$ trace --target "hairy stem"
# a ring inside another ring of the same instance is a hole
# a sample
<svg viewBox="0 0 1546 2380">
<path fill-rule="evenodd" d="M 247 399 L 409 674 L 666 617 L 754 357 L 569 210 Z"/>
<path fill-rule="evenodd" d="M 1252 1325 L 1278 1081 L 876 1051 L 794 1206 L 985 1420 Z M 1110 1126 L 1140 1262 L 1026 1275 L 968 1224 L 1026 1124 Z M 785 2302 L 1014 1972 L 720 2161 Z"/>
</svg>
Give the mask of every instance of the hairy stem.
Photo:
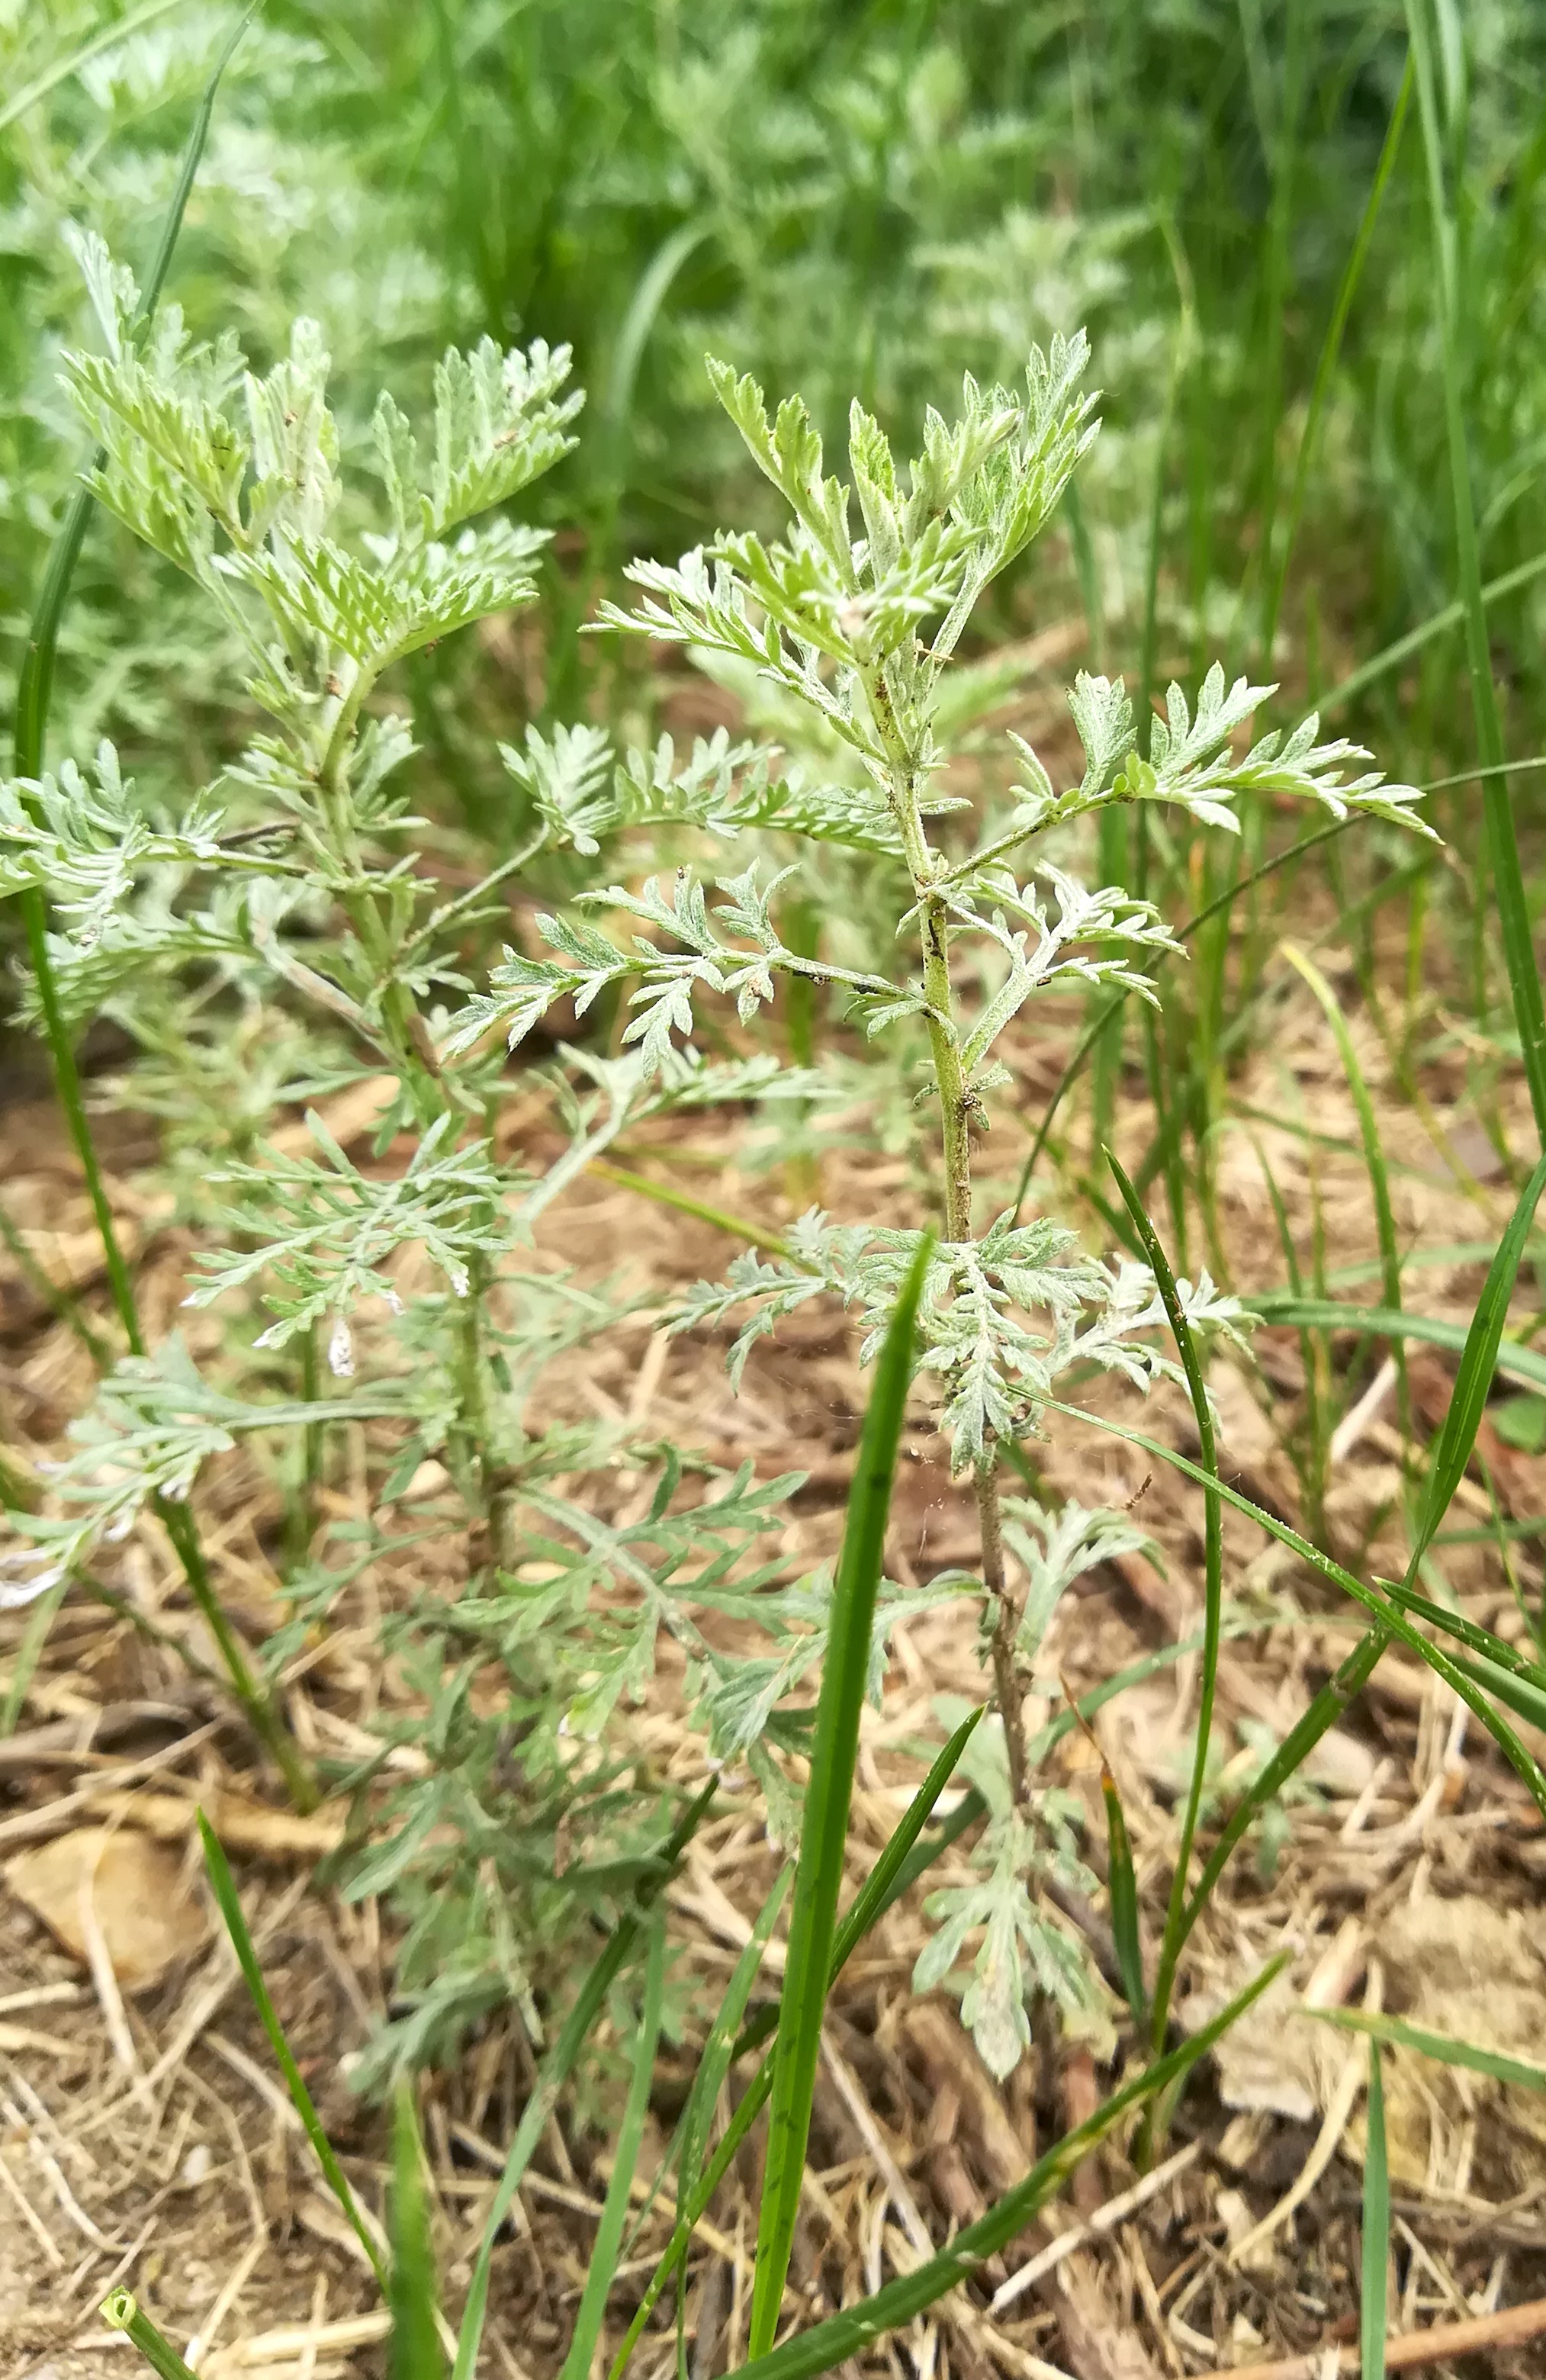
<svg viewBox="0 0 1546 2380">
<path fill-rule="evenodd" d="M 920 813 L 915 773 L 910 766 L 894 764 L 892 803 L 919 903 L 928 1030 L 941 1120 L 946 1239 L 959 1245 L 972 1240 L 971 1099 L 954 1024 L 953 994 L 948 969 L 948 907 Z M 1003 1725 L 1011 1791 L 1017 1808 L 1025 1806 L 1029 1791 L 1022 1690 L 1016 1662 L 1021 1608 L 1009 1589 L 1003 1547 L 996 1447 L 990 1442 L 975 1468 L 974 1486 L 979 1520 L 984 1585 L 992 1616 L 991 1654 L 996 1695 Z M 894 715 L 881 687 L 883 703 L 871 697 L 883 737 L 896 734 Z"/>
<path fill-rule="evenodd" d="M 1011 1794 L 1017 1808 L 1022 1808 L 1029 1799 L 1029 1780 L 1022 1692 L 1017 1667 L 1017 1645 L 1022 1609 L 1021 1598 L 1010 1594 L 1005 1567 L 997 1474 L 997 1454 L 995 1447 L 976 1467 L 974 1482 L 982 1546 L 984 1579 L 993 1610 L 991 1657 L 996 1697 L 1002 1719 Z"/>
</svg>

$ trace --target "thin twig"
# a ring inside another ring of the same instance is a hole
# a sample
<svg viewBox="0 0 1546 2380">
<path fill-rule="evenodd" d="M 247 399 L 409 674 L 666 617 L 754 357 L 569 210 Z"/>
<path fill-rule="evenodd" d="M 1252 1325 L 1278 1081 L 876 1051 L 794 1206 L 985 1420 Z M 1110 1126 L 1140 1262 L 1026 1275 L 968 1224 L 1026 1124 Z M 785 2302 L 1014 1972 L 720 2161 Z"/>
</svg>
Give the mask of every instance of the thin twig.
<svg viewBox="0 0 1546 2380">
<path fill-rule="evenodd" d="M 1502 2351 L 1528 2343 L 1546 2333 L 1546 2300 L 1538 2300 L 1494 2313 L 1387 2338 L 1384 2350 L 1386 2371 L 1409 2370 L 1488 2350 Z M 1334 2375 L 1353 2375 L 1359 2372 L 1360 2356 L 1356 2343 L 1324 2348 L 1274 2362 L 1232 2368 L 1217 2375 L 1217 2380 L 1334 2380 Z"/>
</svg>

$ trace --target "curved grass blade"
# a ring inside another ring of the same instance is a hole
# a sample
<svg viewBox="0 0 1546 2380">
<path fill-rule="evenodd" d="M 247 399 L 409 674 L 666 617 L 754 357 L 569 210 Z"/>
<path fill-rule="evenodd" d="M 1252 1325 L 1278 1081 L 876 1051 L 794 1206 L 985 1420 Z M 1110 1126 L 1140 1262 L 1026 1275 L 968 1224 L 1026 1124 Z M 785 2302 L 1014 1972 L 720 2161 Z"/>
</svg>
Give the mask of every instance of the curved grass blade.
<svg viewBox="0 0 1546 2380">
<path fill-rule="evenodd" d="M 912 1367 L 915 1318 L 933 1243 L 924 1238 L 902 1290 L 876 1364 L 834 1586 L 830 1630 L 816 1714 L 791 1921 L 779 2026 L 774 2047 L 767 2156 L 749 2323 L 749 2348 L 754 2357 L 767 2350 L 774 2339 L 795 2225 L 836 1932 L 852 1783 L 893 1477 Z"/>
<path fill-rule="evenodd" d="M 1371 685 L 1396 671 L 1411 655 L 1463 624 L 1467 617 L 1467 604 L 1455 600 L 1363 662 L 1320 698 L 1319 710 L 1323 719 L 1335 710 L 1344 708 Z M 1481 586 L 1479 593 L 1483 611 L 1537 581 L 1546 571 L 1546 552 L 1540 553 Z M 1512 774 L 1519 764 L 1493 763 L 1497 774 Z M 1487 769 L 1479 767 L 1458 782 L 1485 778 Z"/>
<path fill-rule="evenodd" d="M 1465 1349 L 1467 1327 L 1404 1310 L 1365 1307 L 1335 1301 L 1298 1297 L 1286 1291 L 1254 1292 L 1239 1292 L 1239 1303 L 1265 1322 L 1319 1330 L 1342 1330 L 1379 1336 L 1414 1340 L 1458 1354 Z M 1546 1356 L 1516 1342 L 1504 1342 L 1500 1334 L 1494 1369 L 1504 1378 L 1533 1390 L 1546 1390 Z"/>
<path fill-rule="evenodd" d="M 1537 1729 L 1546 1729 L 1546 1692 L 1537 1683 L 1513 1670 L 1467 1654 L 1454 1656 L 1456 1668 L 1486 1694 L 1496 1699 Z"/>
<path fill-rule="evenodd" d="M 1056 1399 L 1047 1399 L 1045 1408 L 1120 1439 L 1207 1488 L 1212 1484 L 1224 1501 L 1250 1519 L 1366 1609 L 1389 1634 L 1404 1643 L 1461 1696 L 1490 1732 L 1546 1818 L 1546 1774 L 1470 1679 L 1407 1619 L 1395 1605 L 1359 1580 L 1289 1526 L 1223 1481 L 1214 1480 L 1188 1458 L 1148 1435 Z"/>
<path fill-rule="evenodd" d="M 737 2368 L 729 2380 L 810 2380 L 869 2349 L 876 2340 L 916 2318 L 957 2285 L 972 2278 L 985 2262 L 1016 2237 L 1059 2190 L 1085 2155 L 1137 2108 L 1185 2076 L 1271 1984 L 1286 1964 L 1286 1954 L 1274 1960 L 1204 2028 L 1138 2075 L 1049 2151 L 1021 2181 L 980 2219 L 959 2233 L 948 2248 L 852 2306 Z"/>
<path fill-rule="evenodd" d="M 1477 1658 L 1534 1682 L 1546 1691 L 1546 1665 L 1521 1653 L 1518 1648 L 1458 1611 L 1436 1602 L 1401 1583 L 1380 1581 L 1385 1591 L 1404 1611 L 1445 1633 Z M 1479 1531 L 1478 1541 L 1488 1541 L 1491 1532 Z"/>
<path fill-rule="evenodd" d="M 1440 118 L 1428 0 L 1407 0 L 1406 12 L 1418 88 L 1429 189 L 1456 552 L 1479 758 L 1490 772 L 1482 781 L 1482 799 L 1492 884 L 1526 1075 L 1540 1143 L 1546 1150 L 1546 1015 L 1504 767 L 1504 744 L 1487 623 L 1464 412 L 1457 226 L 1447 186 L 1443 132 Z M 1480 918 L 1487 908 L 1479 885 L 1476 910 Z"/>
<path fill-rule="evenodd" d="M 391 2252 L 388 2296 L 393 2325 L 388 2356 L 389 2380 L 443 2380 L 445 2362 L 437 2319 L 438 2295 L 420 2140 L 411 2095 L 405 2085 L 398 2085 L 393 2108 L 393 2173 L 389 2228 Z"/>
<path fill-rule="evenodd" d="M 1323 1687 L 1233 1809 L 1204 1864 L 1183 1918 L 1180 1936 L 1182 1946 L 1202 1913 L 1232 1853 L 1263 1808 L 1297 1773 L 1323 1736 L 1341 1718 L 1369 1680 L 1390 1641 L 1390 1633 L 1378 1625 L 1367 1633 Z"/>
<path fill-rule="evenodd" d="M 928 1845 L 921 1843 L 921 1834 L 984 1711 L 981 1706 L 968 1715 L 936 1758 L 838 1933 L 834 1946 L 828 1989 L 860 1939 L 932 1859 L 963 1828 L 958 1811 Z M 773 2060 L 767 2056 L 732 2114 L 726 2131 L 695 2187 L 680 2211 L 678 2222 L 610 2369 L 610 2380 L 619 2380 L 661 2293 L 687 2252 L 694 2226 L 704 2214 L 737 2151 L 767 2101 L 772 2080 Z M 736 2045 L 736 2055 L 755 2046 L 763 2034 L 749 2026 Z M 977 1799 L 974 1793 L 964 1797 L 963 1807 Z M 927 1854 L 914 1866 L 918 1852 Z"/>
<path fill-rule="evenodd" d="M 1391 2218 L 1390 2185 L 1382 2057 L 1379 2040 L 1371 2039 L 1367 2107 L 1367 2138 L 1363 2188 L 1359 2324 L 1361 2380 L 1385 2380 L 1387 2299 Z"/>
<path fill-rule="evenodd" d="M 1524 1188 L 1501 1241 L 1468 1329 L 1455 1387 L 1430 1470 L 1427 1491 L 1419 1526 L 1419 1550 L 1425 1550 L 1465 1473 L 1470 1458 L 1497 1359 L 1515 1281 L 1539 1200 L 1546 1184 L 1546 1158 L 1543 1154 Z"/>
<path fill-rule="evenodd" d="M 223 1850 L 201 1809 L 196 1813 L 210 1882 L 251 1998 L 266 2033 L 293 2104 L 329 2186 L 359 2240 L 383 2292 L 389 2289 L 389 2276 L 374 2231 L 367 2226 L 350 2185 L 340 2166 L 273 2008 Z"/>
<path fill-rule="evenodd" d="M 659 1875 L 637 1888 L 634 1909 L 619 1922 L 581 1987 L 565 2023 L 539 2070 L 537 2083 L 525 2105 L 488 2214 L 463 2313 L 452 2380 L 473 2380 L 485 2317 L 491 2262 L 496 2239 L 564 2083 L 616 1978 L 631 1955 L 642 1926 L 645 1910 L 670 1875 L 715 1796 L 717 1780 L 711 1779 L 683 1814 L 659 1853 Z"/>
<path fill-rule="evenodd" d="M 613 2167 L 571 2340 L 559 2380 L 587 2380 L 621 2252 L 633 2180 L 646 2123 L 661 2020 L 664 1983 L 665 1942 L 663 1923 L 658 1914 L 651 1925 L 643 2008 L 623 2115 L 614 2145 Z"/>
<path fill-rule="evenodd" d="M 114 2290 L 101 2306 L 101 2314 L 110 2329 L 127 2337 L 158 2374 L 160 2380 L 196 2380 L 196 2375 L 158 2327 L 143 2313 L 130 2291 L 122 2288 Z"/>
<path fill-rule="evenodd" d="M 1221 1642 L 1223 1560 L 1222 1507 L 1218 1492 L 1216 1443 L 1213 1415 L 1196 1345 L 1167 1257 L 1140 1197 L 1114 1154 L 1108 1149 L 1105 1155 L 1151 1268 L 1178 1346 L 1199 1434 L 1204 1490 L 1204 1626 L 1195 1753 L 1178 1843 L 1163 1940 L 1156 1968 L 1151 2022 L 1152 2045 L 1164 2046 L 1178 1960 L 1184 1940 L 1190 1855 L 1205 1786 Z"/>
<path fill-rule="evenodd" d="M 1412 2024 L 1403 2019 L 1382 2012 L 1339 2009 L 1303 2009 L 1300 2012 L 1345 2030 L 1363 2034 L 1388 2046 L 1404 2048 L 1449 2065 L 1467 2069 L 1510 2085 L 1546 2092 L 1546 2066 L 1515 2058 L 1453 2035 Z"/>
</svg>

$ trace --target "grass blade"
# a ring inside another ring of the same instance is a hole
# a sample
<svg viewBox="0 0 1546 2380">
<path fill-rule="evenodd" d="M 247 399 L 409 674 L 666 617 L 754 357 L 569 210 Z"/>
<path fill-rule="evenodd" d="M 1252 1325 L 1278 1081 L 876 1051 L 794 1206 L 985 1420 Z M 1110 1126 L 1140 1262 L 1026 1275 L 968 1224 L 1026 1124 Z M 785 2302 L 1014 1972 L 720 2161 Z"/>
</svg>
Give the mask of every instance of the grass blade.
<svg viewBox="0 0 1546 2380">
<path fill-rule="evenodd" d="M 391 2263 L 388 2295 L 393 2325 L 388 2360 L 389 2380 L 442 2380 L 445 2363 L 437 2320 L 437 2288 L 421 2144 L 410 2091 L 399 2084 L 393 2109 L 393 2180 L 390 2214 Z"/>
<path fill-rule="evenodd" d="M 1470 1458 L 1497 1359 L 1513 1290 L 1538 1202 L 1546 1184 L 1546 1158 L 1543 1154 L 1524 1188 L 1498 1247 L 1467 1334 L 1455 1388 L 1431 1465 L 1427 1490 L 1419 1526 L 1419 1552 L 1426 1549 L 1465 1473 Z M 1416 1553 L 1409 1575 L 1415 1575 Z"/>
<path fill-rule="evenodd" d="M 196 1814 L 210 1882 L 251 1998 L 266 2033 L 293 2104 L 330 2187 L 361 2244 L 384 2292 L 389 2289 L 388 2272 L 373 2230 L 367 2226 L 350 2185 L 340 2166 L 273 2008 L 223 1850 L 201 1810 Z"/>
<path fill-rule="evenodd" d="M 1463 405 L 1456 225 L 1447 187 L 1443 136 L 1439 112 L 1428 0 L 1407 0 L 1406 12 L 1417 81 L 1429 187 L 1457 563 L 1479 757 L 1489 772 L 1482 780 L 1482 798 L 1492 883 L 1523 1060 L 1539 1140 L 1546 1149 L 1546 1018 L 1504 767 L 1504 745 L 1488 632 Z M 1477 898 L 1477 915 L 1485 916 L 1485 900 Z"/>
<path fill-rule="evenodd" d="M 1405 2048 L 1451 2066 L 1462 2067 L 1510 2085 L 1546 2092 L 1546 2066 L 1526 2061 L 1443 2033 L 1412 2024 L 1398 2017 L 1369 2010 L 1305 2008 L 1301 2013 L 1348 2031 L 1365 2034 L 1377 2043 Z"/>
<path fill-rule="evenodd" d="M 1389 1633 L 1378 1625 L 1366 1633 L 1315 1697 L 1233 1809 L 1203 1866 L 1181 1925 L 1182 1945 L 1202 1913 L 1231 1855 L 1262 1810 L 1296 1774 L 1322 1737 L 1341 1718 L 1370 1678 L 1391 1640 Z"/>
<path fill-rule="evenodd" d="M 68 1573 L 45 1590 L 30 1609 L 10 1664 L 10 1676 L 4 1700 L 0 1705 L 0 1739 L 14 1733 L 54 1619 L 71 1583 Z"/>
<path fill-rule="evenodd" d="M 1177 1964 L 1185 1936 L 1190 1854 L 1205 1786 L 1221 1641 L 1223 1555 L 1222 1506 L 1218 1493 L 1216 1444 L 1213 1415 L 1197 1346 L 1180 1300 L 1175 1276 L 1144 1207 L 1116 1157 L 1107 1149 L 1105 1155 L 1153 1272 L 1178 1347 L 1199 1433 L 1204 1495 L 1204 1638 L 1202 1658 L 1196 1745 L 1154 1985 L 1151 2027 L 1153 2046 L 1163 2048 Z"/>
<path fill-rule="evenodd" d="M 1299 1297 L 1288 1292 L 1247 1292 L 1239 1293 L 1239 1303 L 1268 1323 L 1299 1326 L 1310 1330 L 1339 1330 L 1418 1341 L 1460 1354 L 1467 1344 L 1467 1327 L 1404 1310 L 1363 1307 L 1333 1301 Z M 1496 1373 L 1531 1390 L 1546 1390 L 1546 1356 L 1516 1342 L 1504 1342 L 1500 1335 L 1494 1363 Z"/>
<path fill-rule="evenodd" d="M 1296 1531 L 1227 1484 L 1213 1478 L 1187 1457 L 1146 1434 L 1055 1399 L 1046 1400 L 1046 1409 L 1084 1423 L 1136 1447 L 1206 1488 L 1214 1487 L 1224 1501 L 1253 1521 L 1361 1606 L 1393 1637 L 1400 1639 L 1461 1696 L 1494 1739 L 1546 1817 L 1546 1774 L 1494 1708 L 1489 1699 L 1453 1660 L 1421 1633 L 1395 1603 L 1360 1581 Z"/>
<path fill-rule="evenodd" d="M 194 2374 L 158 2327 L 142 2312 L 127 2289 L 117 2289 L 102 2303 L 102 2316 L 111 2330 L 127 2337 L 163 2380 L 197 2380 Z"/>
<path fill-rule="evenodd" d="M 700 2180 L 716 2105 L 722 2085 L 743 2045 L 740 2031 L 750 1994 L 758 1975 L 773 1926 L 780 1913 L 793 1870 L 787 1864 L 779 1873 L 758 1914 L 750 1937 L 739 1958 L 700 2056 L 683 2119 L 678 2174 L 677 2214 L 679 2222 Z"/>
<path fill-rule="evenodd" d="M 876 1364 L 834 1586 L 830 1631 L 818 1702 L 794 1890 L 779 2026 L 773 2055 L 768 2149 L 749 2326 L 749 2349 L 754 2358 L 772 2347 L 795 2226 L 837 1924 L 853 1775 L 894 1470 L 912 1368 L 914 1323 L 933 1243 L 925 1237 L 900 1297 Z"/>
<path fill-rule="evenodd" d="M 1303 511 L 1315 444 L 1351 307 L 1368 256 L 1383 198 L 1399 152 L 1413 88 L 1413 65 L 1409 55 L 1369 194 L 1318 360 L 1296 463 L 1286 521 L 1262 625 L 1262 654 L 1269 674 L 1292 556 Z"/>
<path fill-rule="evenodd" d="M 1013 2240 L 1060 2189 L 1086 2155 L 1137 2108 L 1182 2078 L 1262 1994 L 1286 1962 L 1280 1956 L 1205 2027 L 1141 2072 L 1040 2159 L 1021 2183 L 974 2223 L 960 2231 L 947 2249 L 862 2301 L 738 2368 L 730 2380 L 812 2380 L 852 2356 L 867 2353 L 876 2339 L 916 2318 L 955 2287 L 976 2277 L 984 2262 Z"/>
<path fill-rule="evenodd" d="M 828 1988 L 862 1937 L 923 1869 L 984 1809 L 974 1791 L 964 1798 L 962 1807 L 927 1845 L 921 1842 L 922 1832 L 984 1711 L 980 1706 L 963 1720 L 936 1760 L 846 1918 L 835 1940 Z M 773 2061 L 767 2056 L 732 2114 L 725 2132 L 696 2185 L 679 2212 L 679 2220 L 611 2367 L 610 2380 L 619 2380 L 659 2296 L 688 2251 L 694 2228 L 707 2207 L 732 2158 L 766 2103 L 771 2086 Z M 736 2054 L 756 2046 L 761 2034 L 750 2026 L 736 2045 Z"/>
<path fill-rule="evenodd" d="M 1371 2039 L 1367 2112 L 1368 2119 L 1362 2214 L 1360 2316 L 1360 2380 L 1384 2380 L 1391 2206 L 1382 2058 L 1379 2040 Z"/>
<path fill-rule="evenodd" d="M 1126 1998 L 1138 2026 L 1143 2027 L 1147 2019 L 1147 2004 L 1139 1920 L 1139 1901 L 1136 1874 L 1117 1780 L 1104 1761 L 1101 1780 L 1108 1828 L 1108 1886 L 1112 1933 Z"/>
<path fill-rule="evenodd" d="M 664 1927 L 658 1915 L 651 1927 L 643 2010 L 624 2111 L 614 2149 L 614 2162 L 574 2330 L 559 2380 L 587 2380 L 620 2254 L 634 2174 L 646 2123 L 661 2020 L 664 1983 Z"/>
<path fill-rule="evenodd" d="M 621 1919 L 583 1984 L 557 2040 L 545 2058 L 513 2138 L 488 2216 L 469 2286 L 457 2342 L 453 2380 L 473 2380 L 485 2317 L 493 2248 L 520 2183 L 585 2041 L 601 2011 L 612 1984 L 631 1955 L 644 1921 L 644 1912 L 675 1865 L 716 1794 L 717 1779 L 711 1779 L 684 1813 L 661 1850 L 659 1876 L 637 1888 L 635 1910 Z"/>
<path fill-rule="evenodd" d="M 1431 1600 L 1404 1584 L 1383 1581 L 1385 1590 L 1403 1610 L 1448 1634 L 1480 1659 L 1531 1681 L 1546 1690 L 1546 1666 L 1533 1660 L 1489 1629 L 1466 1618 L 1462 1613 Z M 1483 1530 L 1478 1534 L 1483 1542 L 1492 1534 Z"/>
</svg>

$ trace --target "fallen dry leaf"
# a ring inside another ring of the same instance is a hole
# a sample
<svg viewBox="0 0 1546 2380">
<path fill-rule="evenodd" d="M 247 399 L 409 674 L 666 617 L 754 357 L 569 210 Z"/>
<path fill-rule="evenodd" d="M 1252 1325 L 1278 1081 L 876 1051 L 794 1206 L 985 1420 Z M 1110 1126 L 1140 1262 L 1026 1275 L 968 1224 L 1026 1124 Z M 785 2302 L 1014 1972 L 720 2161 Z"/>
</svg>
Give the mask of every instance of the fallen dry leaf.
<svg viewBox="0 0 1546 2380">
<path fill-rule="evenodd" d="M 181 1862 L 139 1832 L 93 1827 L 78 1828 L 18 1855 L 6 1866 L 6 1879 L 13 1896 L 42 1921 L 65 1949 L 85 1965 L 88 1956 L 81 1919 L 82 1893 L 87 1890 L 114 1973 L 122 1989 L 139 1991 L 153 1987 L 175 1965 L 202 1949 L 210 1933 L 206 1913 L 184 1884 Z"/>
</svg>

